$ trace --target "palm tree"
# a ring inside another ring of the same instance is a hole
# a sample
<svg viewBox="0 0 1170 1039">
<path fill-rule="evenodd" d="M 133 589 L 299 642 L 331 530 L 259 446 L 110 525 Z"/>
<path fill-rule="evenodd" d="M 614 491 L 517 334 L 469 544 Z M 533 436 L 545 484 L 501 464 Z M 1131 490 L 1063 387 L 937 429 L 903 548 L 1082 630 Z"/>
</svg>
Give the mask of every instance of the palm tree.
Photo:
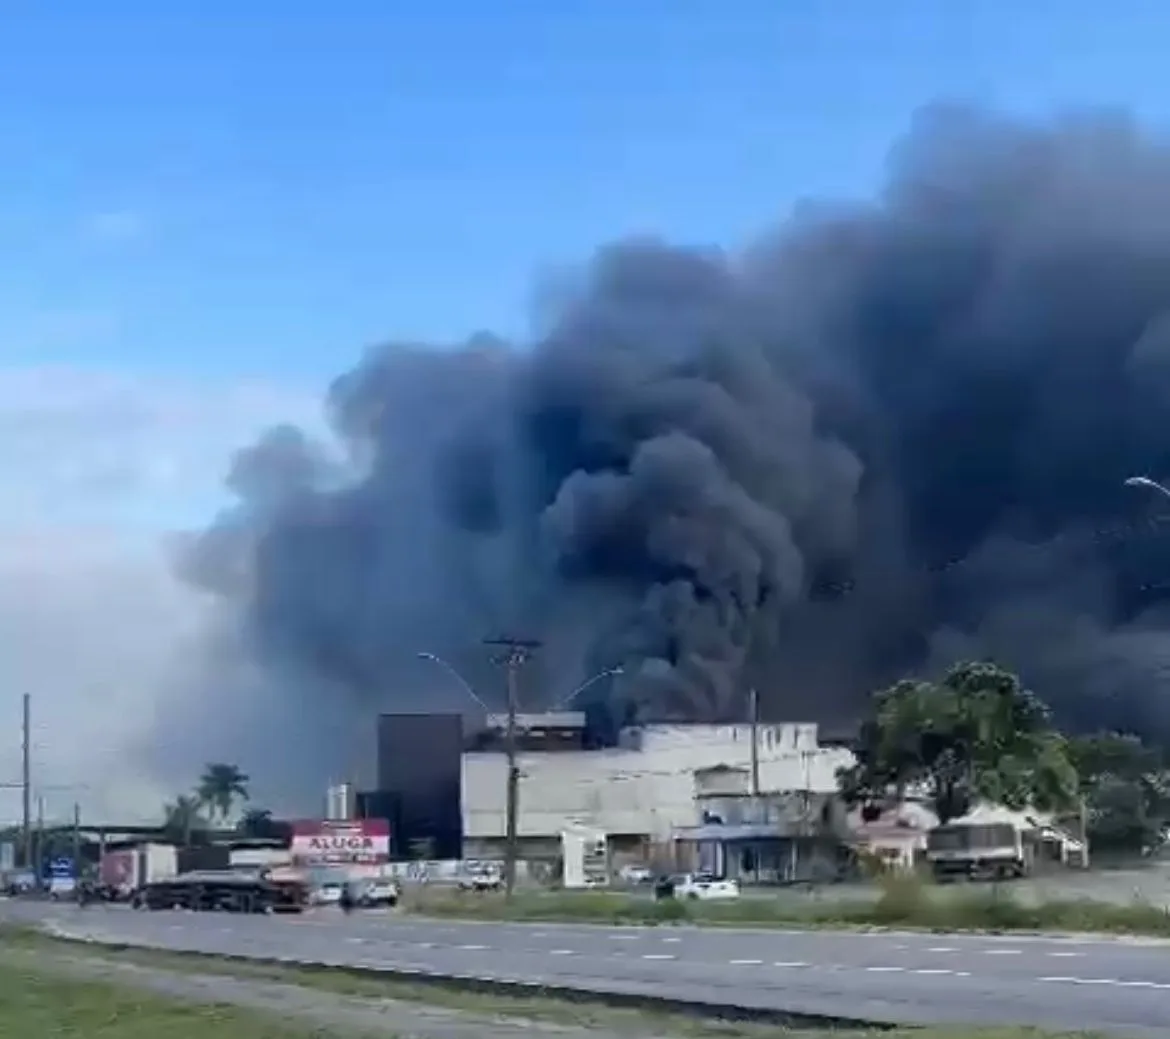
<svg viewBox="0 0 1170 1039">
<path fill-rule="evenodd" d="M 164 805 L 164 828 L 171 840 L 186 847 L 191 846 L 193 830 L 204 828 L 205 822 L 201 814 L 201 805 L 198 797 L 187 795 L 179 795 L 174 802 Z"/>
<path fill-rule="evenodd" d="M 249 797 L 248 787 L 249 777 L 235 765 L 224 763 L 208 763 L 198 785 L 196 793 L 201 803 L 211 811 L 213 818 L 216 814 L 225 822 L 236 801 L 247 801 Z"/>
</svg>

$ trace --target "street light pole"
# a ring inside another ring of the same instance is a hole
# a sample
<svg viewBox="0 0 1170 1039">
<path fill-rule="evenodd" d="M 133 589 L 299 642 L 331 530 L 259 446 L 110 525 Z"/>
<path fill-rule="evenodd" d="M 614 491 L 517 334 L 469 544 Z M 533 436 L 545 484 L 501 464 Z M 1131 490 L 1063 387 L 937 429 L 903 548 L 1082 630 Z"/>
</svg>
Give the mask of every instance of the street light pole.
<svg viewBox="0 0 1170 1039">
<path fill-rule="evenodd" d="M 445 660 L 437 655 L 429 652 L 420 652 L 416 654 L 419 659 L 428 661 L 437 665 L 446 671 L 460 686 L 473 701 L 483 709 L 485 713 L 490 713 L 488 706 L 476 693 L 470 683 L 460 674 L 458 670 Z"/>
<path fill-rule="evenodd" d="M 604 670 L 592 676 L 580 685 L 565 697 L 554 704 L 552 710 L 558 710 L 572 703 L 579 695 L 599 681 L 608 677 L 624 675 L 624 669 L 619 666 L 610 669 Z"/>
<path fill-rule="evenodd" d="M 1136 487 L 1140 487 L 1153 490 L 1165 497 L 1170 498 L 1170 488 L 1169 488 L 1147 476 L 1134 476 L 1124 480 L 1125 486 Z"/>
</svg>

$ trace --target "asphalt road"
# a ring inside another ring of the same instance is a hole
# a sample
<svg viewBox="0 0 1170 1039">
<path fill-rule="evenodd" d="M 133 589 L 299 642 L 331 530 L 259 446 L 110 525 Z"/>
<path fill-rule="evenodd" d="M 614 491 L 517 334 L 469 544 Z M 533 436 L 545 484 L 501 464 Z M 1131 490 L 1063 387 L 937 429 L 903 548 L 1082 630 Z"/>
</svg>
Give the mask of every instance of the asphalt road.
<svg viewBox="0 0 1170 1039">
<path fill-rule="evenodd" d="M 985 1023 L 1100 1030 L 1111 1034 L 1165 1037 L 1170 1020 L 1170 944 L 1142 941 L 884 933 L 792 932 L 685 928 L 633 928 L 428 921 L 391 914 L 344 914 L 322 909 L 298 918 L 134 911 L 99 907 L 46 909 L 27 907 L 14 912 L 44 916 L 71 936 L 181 950 L 288 958 L 314 962 L 525 981 L 597 990 L 629 992 L 903 1023 Z"/>
</svg>

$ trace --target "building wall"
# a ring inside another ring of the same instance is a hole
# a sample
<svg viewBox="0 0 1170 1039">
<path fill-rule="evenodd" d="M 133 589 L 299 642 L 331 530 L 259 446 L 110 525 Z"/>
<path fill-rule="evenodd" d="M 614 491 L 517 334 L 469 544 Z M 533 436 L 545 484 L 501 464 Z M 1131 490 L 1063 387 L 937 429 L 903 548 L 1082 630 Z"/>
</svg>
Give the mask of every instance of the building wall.
<svg viewBox="0 0 1170 1039">
<path fill-rule="evenodd" d="M 391 827 L 391 855 L 396 858 L 418 855 L 423 848 L 428 859 L 460 858 L 462 852 L 461 759 L 463 743 L 463 718 L 457 714 L 397 714 L 380 716 L 378 723 L 378 781 L 375 799 L 367 799 L 367 804 L 374 803 L 386 806 Z"/>
<path fill-rule="evenodd" d="M 675 828 L 697 824 L 695 771 L 723 766 L 733 769 L 750 769 L 750 725 L 727 726 L 648 726 L 630 735 L 631 746 L 594 751 L 521 754 L 518 832 L 521 838 L 540 838 L 558 834 L 567 824 L 589 825 L 610 834 L 643 837 L 656 841 L 668 840 Z M 759 770 L 761 791 L 808 790 L 825 793 L 837 791 L 836 769 L 853 761 L 847 749 L 818 747 L 816 726 L 811 724 L 759 725 Z M 468 839 L 486 841 L 504 836 L 505 823 L 506 758 L 500 753 L 467 753 L 462 758 L 463 832 Z"/>
</svg>

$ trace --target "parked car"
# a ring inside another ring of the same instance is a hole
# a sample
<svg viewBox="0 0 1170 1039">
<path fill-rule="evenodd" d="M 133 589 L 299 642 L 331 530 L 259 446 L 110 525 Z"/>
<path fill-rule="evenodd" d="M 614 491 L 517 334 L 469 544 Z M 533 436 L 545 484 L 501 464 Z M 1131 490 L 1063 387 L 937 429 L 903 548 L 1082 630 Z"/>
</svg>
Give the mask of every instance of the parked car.
<svg viewBox="0 0 1170 1039">
<path fill-rule="evenodd" d="M 356 895 L 357 906 L 364 908 L 393 907 L 398 903 L 400 895 L 399 887 L 395 881 L 388 879 L 379 879 L 369 881 L 359 886 Z"/>
<path fill-rule="evenodd" d="M 653 883 L 655 874 L 652 869 L 643 865 L 625 865 L 619 872 L 619 877 L 622 882 L 628 885 L 645 885 Z"/>
<path fill-rule="evenodd" d="M 459 890 L 468 891 L 497 891 L 503 886 L 503 878 L 499 871 L 491 868 L 483 867 L 472 871 L 460 877 L 458 883 Z"/>
<path fill-rule="evenodd" d="M 328 882 L 320 885 L 313 889 L 310 900 L 313 905 L 322 906 L 336 906 L 340 904 L 343 890 L 343 884 L 335 882 Z"/>
<path fill-rule="evenodd" d="M 693 900 L 719 900 L 736 899 L 740 897 L 740 889 L 738 881 L 733 879 L 719 878 L 707 873 L 696 873 L 682 875 L 675 884 L 674 889 L 675 897 Z"/>
</svg>

